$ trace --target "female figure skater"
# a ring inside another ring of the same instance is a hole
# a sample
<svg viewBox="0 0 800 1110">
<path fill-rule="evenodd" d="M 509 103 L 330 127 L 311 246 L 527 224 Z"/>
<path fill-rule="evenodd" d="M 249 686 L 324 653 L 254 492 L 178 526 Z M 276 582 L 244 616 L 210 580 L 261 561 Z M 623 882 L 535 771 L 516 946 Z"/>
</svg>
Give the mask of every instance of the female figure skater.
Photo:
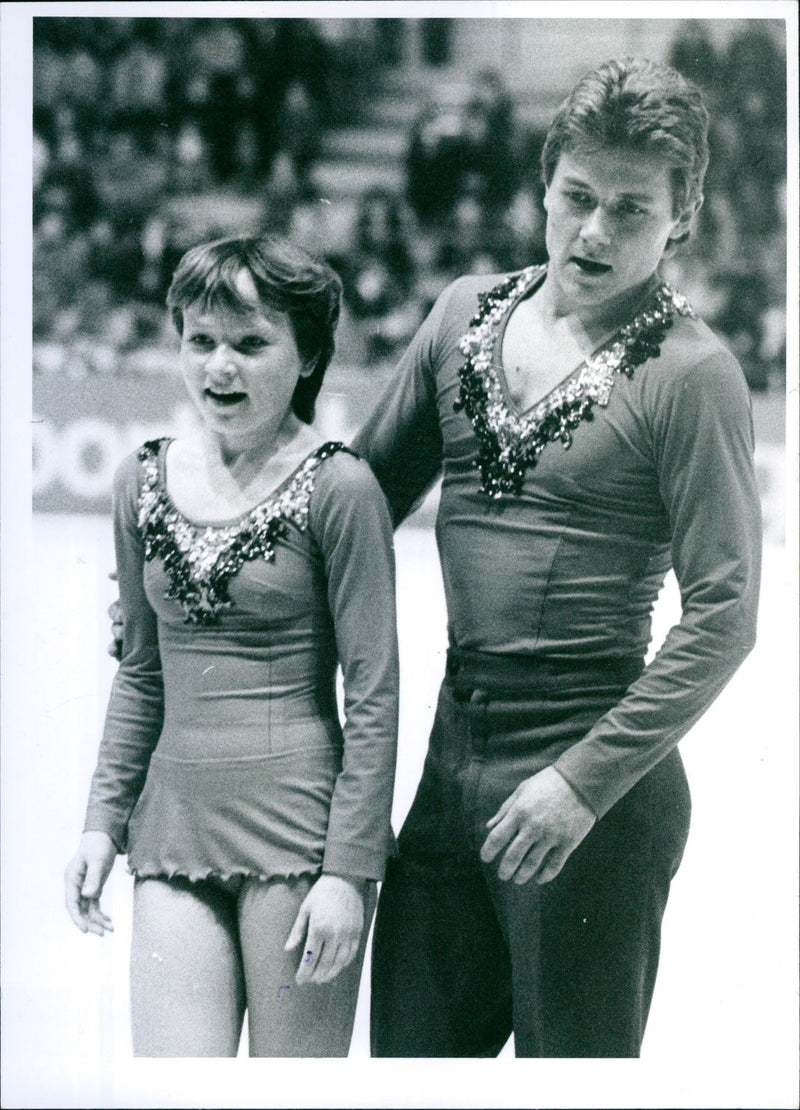
<svg viewBox="0 0 800 1110">
<path fill-rule="evenodd" d="M 349 1047 L 368 926 L 392 841 L 390 819 L 396 746 L 397 670 L 392 529 L 384 498 L 367 465 L 337 442 L 322 443 L 311 425 L 316 399 L 333 352 L 341 286 L 334 272 L 283 240 L 224 239 L 191 249 L 179 264 L 166 300 L 181 338 L 181 372 L 200 421 L 189 435 L 146 443 L 119 466 L 114 485 L 115 546 L 125 625 L 120 668 L 114 682 L 80 845 L 65 874 L 68 913 L 80 930 L 101 935 L 112 927 L 98 901 L 117 854 L 126 851 L 135 882 L 131 977 L 133 1046 L 139 1056 L 234 1056 L 247 1010 L 252 1056 L 345 1056 Z M 340 726 L 335 689 L 337 662 L 343 671 L 345 725 Z"/>
</svg>

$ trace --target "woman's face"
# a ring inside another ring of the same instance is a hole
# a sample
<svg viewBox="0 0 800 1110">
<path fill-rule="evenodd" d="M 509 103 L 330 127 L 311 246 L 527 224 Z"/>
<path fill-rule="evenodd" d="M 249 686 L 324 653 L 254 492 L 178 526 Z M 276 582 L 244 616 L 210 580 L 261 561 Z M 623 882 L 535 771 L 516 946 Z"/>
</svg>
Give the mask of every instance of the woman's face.
<svg viewBox="0 0 800 1110">
<path fill-rule="evenodd" d="M 670 165 L 662 158 L 619 149 L 575 150 L 562 153 L 543 201 L 547 212 L 546 241 L 549 257 L 548 280 L 555 288 L 560 301 L 567 310 L 601 311 L 624 306 L 651 279 L 671 239 L 687 228 L 692 210 L 674 216 Z"/>
<path fill-rule="evenodd" d="M 208 429 L 230 439 L 258 439 L 260 434 L 274 434 L 291 410 L 291 400 L 299 378 L 306 370 L 298 350 L 291 321 L 286 313 L 259 302 L 251 276 L 244 270 L 236 282 L 249 307 L 231 309 L 220 306 L 203 311 L 198 305 L 191 305 L 184 311 L 181 344 L 181 364 L 183 376 L 192 401 Z"/>
</svg>

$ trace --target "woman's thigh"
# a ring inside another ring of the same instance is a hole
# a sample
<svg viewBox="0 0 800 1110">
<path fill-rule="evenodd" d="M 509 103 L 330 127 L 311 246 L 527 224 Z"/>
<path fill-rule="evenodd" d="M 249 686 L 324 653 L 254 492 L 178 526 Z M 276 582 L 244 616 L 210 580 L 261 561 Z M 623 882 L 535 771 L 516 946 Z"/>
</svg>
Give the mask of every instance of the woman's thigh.
<svg viewBox="0 0 800 1110">
<path fill-rule="evenodd" d="M 131 1000 L 134 1055 L 150 1057 L 236 1056 L 244 1014 L 244 986 L 237 932 L 236 898 L 210 883 L 190 883 L 186 881 L 150 878 L 136 881 L 131 962 Z"/>
<path fill-rule="evenodd" d="M 247 883 L 239 898 L 239 932 L 247 991 L 248 1021 L 251 1057 L 338 1057 L 348 1056 L 366 942 L 375 902 L 373 883 L 369 905 L 365 906 L 365 920 L 361 943 L 356 958 L 330 983 L 297 985 L 295 977 L 303 951 L 301 945 L 287 953 L 284 946 L 300 907 L 312 884 L 314 878 L 302 876 L 297 878 Z"/>
</svg>

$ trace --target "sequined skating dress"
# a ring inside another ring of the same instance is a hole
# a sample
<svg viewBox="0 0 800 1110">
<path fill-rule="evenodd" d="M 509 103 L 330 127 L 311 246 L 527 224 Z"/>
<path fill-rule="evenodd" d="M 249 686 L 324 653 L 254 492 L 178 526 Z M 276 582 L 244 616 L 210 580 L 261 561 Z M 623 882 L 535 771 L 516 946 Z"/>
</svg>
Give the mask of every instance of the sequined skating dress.
<svg viewBox="0 0 800 1110">
<path fill-rule="evenodd" d="M 113 685 L 97 767 L 92 783 L 85 828 L 106 831 L 129 856 L 129 866 L 136 875 L 182 875 L 191 879 L 329 872 L 380 880 L 392 841 L 390 819 L 396 743 L 397 661 L 391 525 L 383 497 L 367 465 L 337 444 L 325 444 L 257 508 L 236 521 L 207 525 L 185 519 L 166 492 L 165 460 L 170 440 L 148 444 L 122 464 L 115 479 L 115 537 L 120 596 L 126 619 L 122 661 Z M 345 725 L 341 728 L 334 685 L 338 659 L 343 672 Z"/>
</svg>

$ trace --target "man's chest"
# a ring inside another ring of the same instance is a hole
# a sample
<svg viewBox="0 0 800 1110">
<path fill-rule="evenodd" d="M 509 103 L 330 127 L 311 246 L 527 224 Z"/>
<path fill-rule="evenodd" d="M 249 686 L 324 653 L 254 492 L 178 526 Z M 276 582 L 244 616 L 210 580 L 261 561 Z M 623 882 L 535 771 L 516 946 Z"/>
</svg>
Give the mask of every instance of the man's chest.
<svg viewBox="0 0 800 1110">
<path fill-rule="evenodd" d="M 580 344 L 565 322 L 549 327 L 544 327 L 532 301 L 523 301 L 514 308 L 496 341 L 495 360 L 497 371 L 513 408 L 522 413 L 526 412 L 549 394 L 581 365 L 590 351 Z"/>
</svg>

